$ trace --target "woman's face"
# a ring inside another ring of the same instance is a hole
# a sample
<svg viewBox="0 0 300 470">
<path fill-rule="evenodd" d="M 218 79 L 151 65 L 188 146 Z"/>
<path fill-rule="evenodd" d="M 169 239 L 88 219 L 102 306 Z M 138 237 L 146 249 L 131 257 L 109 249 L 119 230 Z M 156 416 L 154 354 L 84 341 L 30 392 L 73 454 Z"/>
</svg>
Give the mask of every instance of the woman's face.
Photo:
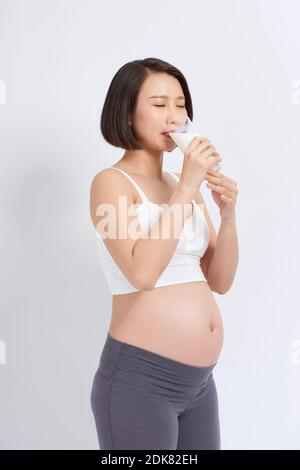
<svg viewBox="0 0 300 470">
<path fill-rule="evenodd" d="M 144 82 L 141 88 L 138 96 L 136 109 L 131 121 L 136 137 L 142 145 L 144 149 L 155 150 L 160 152 L 173 150 L 176 146 L 172 139 L 165 137 L 162 133 L 179 128 L 184 122 L 187 116 L 187 111 L 185 107 L 185 98 L 179 81 L 174 77 L 165 73 L 151 73 Z M 158 95 L 164 95 L 167 97 L 153 97 Z"/>
</svg>

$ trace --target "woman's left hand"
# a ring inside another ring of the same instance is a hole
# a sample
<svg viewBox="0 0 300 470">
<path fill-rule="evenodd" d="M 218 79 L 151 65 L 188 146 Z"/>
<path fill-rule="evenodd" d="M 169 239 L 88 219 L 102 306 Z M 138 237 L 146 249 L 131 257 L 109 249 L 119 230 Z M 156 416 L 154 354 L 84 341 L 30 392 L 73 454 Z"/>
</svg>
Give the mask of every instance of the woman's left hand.
<svg viewBox="0 0 300 470">
<path fill-rule="evenodd" d="M 212 195 L 214 200 L 220 209 L 220 215 L 222 219 L 230 218 L 235 215 L 235 209 L 237 198 L 238 192 L 237 185 L 236 181 L 227 177 L 221 173 L 212 170 L 208 170 L 204 178 L 208 182 L 206 186 L 212 190 Z"/>
</svg>

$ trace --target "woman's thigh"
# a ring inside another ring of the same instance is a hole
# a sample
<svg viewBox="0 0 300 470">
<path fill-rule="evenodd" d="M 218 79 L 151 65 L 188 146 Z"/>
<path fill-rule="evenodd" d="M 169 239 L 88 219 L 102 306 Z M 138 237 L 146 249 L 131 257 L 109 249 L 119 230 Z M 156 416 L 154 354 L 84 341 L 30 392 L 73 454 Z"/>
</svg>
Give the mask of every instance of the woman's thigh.
<svg viewBox="0 0 300 470">
<path fill-rule="evenodd" d="M 220 433 L 219 414 L 218 400 L 217 391 L 213 375 L 212 373 L 210 377 L 205 385 L 196 395 L 191 401 L 183 413 L 179 417 L 179 427 L 178 444 L 177 449 L 187 450 L 191 449 L 204 450 L 219 450 L 221 445 Z"/>
<path fill-rule="evenodd" d="M 92 406 L 97 430 L 99 445 L 101 450 L 116 450 L 132 449 L 130 450 L 176 449 L 178 440 L 178 416 L 172 407 L 168 405 L 168 402 L 141 388 L 114 379 L 110 381 L 105 377 L 98 375 L 93 385 L 92 400 Z"/>
<path fill-rule="evenodd" d="M 121 342 L 108 335 L 100 359 L 100 363 L 94 377 L 91 394 L 91 404 L 94 415 L 100 449 L 141 449 L 145 450 L 166 449 L 178 449 L 178 444 L 192 448 L 195 444 L 206 446 L 208 441 L 210 446 L 217 446 L 216 442 L 206 436 L 203 418 L 209 425 L 209 429 L 215 429 L 212 433 L 216 437 L 217 422 L 216 417 L 216 392 L 213 387 L 212 372 L 214 366 L 202 367 L 190 366 L 141 348 Z M 202 435 L 201 439 L 195 437 L 194 433 Z"/>
</svg>

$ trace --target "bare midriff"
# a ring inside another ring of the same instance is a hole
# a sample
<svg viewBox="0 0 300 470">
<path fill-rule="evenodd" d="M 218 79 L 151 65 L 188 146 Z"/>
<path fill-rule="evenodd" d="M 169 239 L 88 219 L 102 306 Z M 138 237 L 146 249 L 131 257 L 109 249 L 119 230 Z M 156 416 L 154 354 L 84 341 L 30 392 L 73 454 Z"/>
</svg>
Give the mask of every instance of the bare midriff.
<svg viewBox="0 0 300 470">
<path fill-rule="evenodd" d="M 208 366 L 217 363 L 223 345 L 223 325 L 221 315 L 213 293 L 205 280 L 189 282 L 158 287 L 148 291 L 142 291 L 119 295 L 113 295 L 112 302 L 112 315 L 109 330 L 110 336 L 118 340 L 147 350 L 185 364 L 197 366 Z M 177 185 L 172 176 L 165 173 L 165 180 L 163 184 L 151 183 L 148 178 L 144 178 L 131 172 L 129 168 L 124 168 L 146 192 L 150 201 L 168 201 Z M 139 196 L 133 192 L 134 203 L 141 203 Z"/>
<path fill-rule="evenodd" d="M 220 312 L 212 291 L 206 281 L 195 281 L 159 287 L 148 291 L 142 291 L 120 295 L 114 295 L 112 301 L 112 316 L 109 331 L 111 337 L 123 342 L 139 347 L 185 364 L 201 367 L 216 364 L 223 345 L 223 324 Z"/>
</svg>

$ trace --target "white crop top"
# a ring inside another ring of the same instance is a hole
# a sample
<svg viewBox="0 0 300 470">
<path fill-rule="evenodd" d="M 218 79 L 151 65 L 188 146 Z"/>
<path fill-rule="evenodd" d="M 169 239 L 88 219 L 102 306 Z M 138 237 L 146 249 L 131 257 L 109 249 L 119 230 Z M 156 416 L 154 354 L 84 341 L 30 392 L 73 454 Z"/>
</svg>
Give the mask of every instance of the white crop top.
<svg viewBox="0 0 300 470">
<path fill-rule="evenodd" d="M 209 229 L 204 215 L 200 206 L 192 200 L 194 208 L 192 216 L 186 219 L 177 244 L 176 249 L 169 263 L 157 281 L 154 288 L 163 286 L 196 281 L 206 281 L 200 266 L 200 259 L 204 255 L 209 243 Z M 100 234 L 96 231 L 100 241 L 99 247 L 102 267 L 109 287 L 113 295 L 118 295 L 139 291 L 128 280 L 115 262 L 107 248 Z M 115 167 L 110 167 L 123 173 L 132 183 L 140 195 L 142 202 L 136 209 L 137 216 L 141 231 L 147 233 L 150 229 L 157 221 L 164 207 L 148 200 L 145 194 L 138 184 L 124 171 Z M 171 173 L 178 183 L 179 179 L 175 174 Z M 195 217 L 199 218 L 195 224 Z"/>
</svg>

